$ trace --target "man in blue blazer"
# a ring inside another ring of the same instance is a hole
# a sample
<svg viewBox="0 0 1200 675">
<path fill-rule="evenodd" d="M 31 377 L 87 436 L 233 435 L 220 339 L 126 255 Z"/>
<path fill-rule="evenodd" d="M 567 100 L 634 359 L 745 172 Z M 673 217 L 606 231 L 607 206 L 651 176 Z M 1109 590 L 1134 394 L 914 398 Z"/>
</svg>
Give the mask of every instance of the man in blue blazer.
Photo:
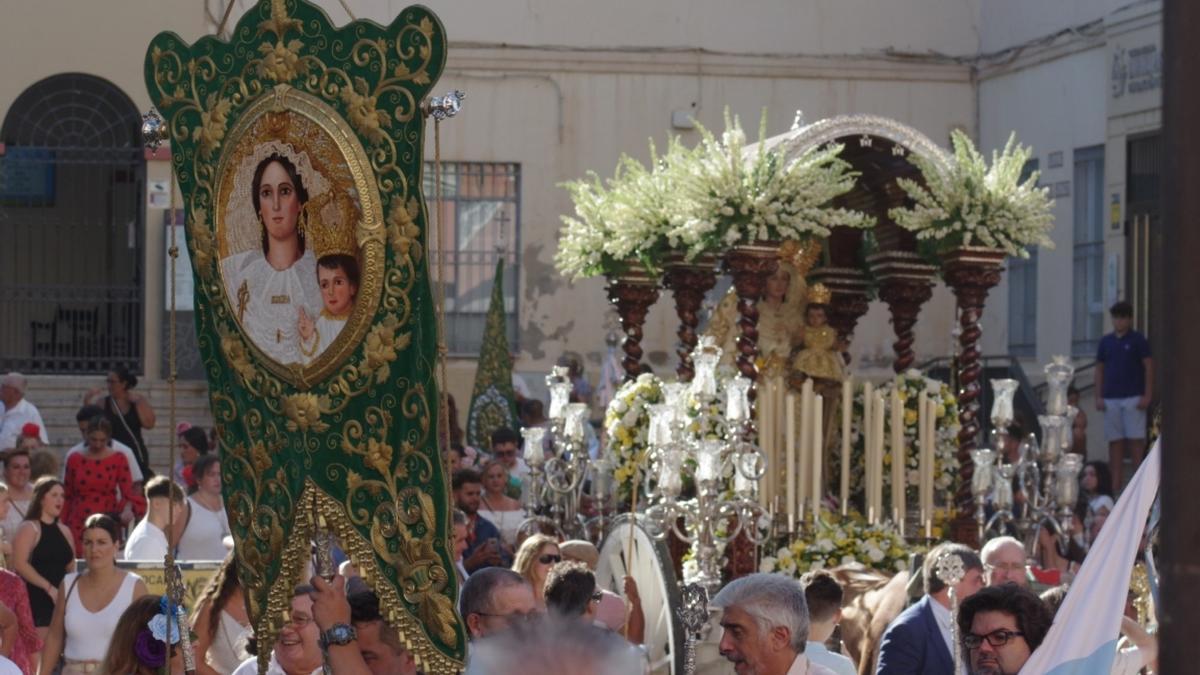
<svg viewBox="0 0 1200 675">
<path fill-rule="evenodd" d="M 876 675 L 960 675 L 954 672 L 951 642 L 951 626 L 953 619 L 950 609 L 950 588 L 936 576 L 937 561 L 948 555 L 957 555 L 961 560 L 966 573 L 955 589 L 959 603 L 983 587 L 983 565 L 975 551 L 961 544 L 946 543 L 934 548 L 926 557 L 922 571 L 925 594 L 922 599 L 905 610 L 890 624 L 882 639 Z"/>
</svg>

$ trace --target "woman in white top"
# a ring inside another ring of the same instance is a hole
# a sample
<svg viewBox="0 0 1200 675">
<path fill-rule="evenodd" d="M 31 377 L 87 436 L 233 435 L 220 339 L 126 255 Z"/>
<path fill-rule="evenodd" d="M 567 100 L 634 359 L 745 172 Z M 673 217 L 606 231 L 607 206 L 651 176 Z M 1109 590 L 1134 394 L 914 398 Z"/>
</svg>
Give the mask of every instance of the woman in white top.
<svg viewBox="0 0 1200 675">
<path fill-rule="evenodd" d="M 192 621 L 192 627 L 197 637 L 193 644 L 197 675 L 229 675 L 243 662 L 250 657 L 245 648 L 250 629 L 249 619 L 235 559 L 230 555 L 225 560 L 198 599 Z"/>
<path fill-rule="evenodd" d="M 230 533 L 226 511 L 222 500 L 220 466 L 219 458 L 213 453 L 198 458 L 193 465 L 193 474 L 197 481 L 197 491 L 188 498 L 186 524 L 177 546 L 177 558 L 184 561 L 199 560 L 223 560 L 228 552 L 224 540 Z"/>
<path fill-rule="evenodd" d="M 0 523 L 0 529 L 3 533 L 3 541 L 11 545 L 15 540 L 17 531 L 24 520 L 32 499 L 33 490 L 30 480 L 31 474 L 30 455 L 27 450 L 14 450 L 4 462 L 4 482 L 8 488 L 7 498 L 10 507 Z"/>
<path fill-rule="evenodd" d="M 494 459 L 485 463 L 482 474 L 483 488 L 480 507 L 478 513 L 496 526 L 499 530 L 504 543 L 511 547 L 515 546 L 519 527 L 526 518 L 526 513 L 520 502 L 506 495 L 505 490 L 509 480 L 508 468 L 499 460 Z"/>
<path fill-rule="evenodd" d="M 62 675 L 76 675 L 93 672 L 104 658 L 115 627 L 126 608 L 136 599 L 147 594 L 147 587 L 139 576 L 116 567 L 118 524 L 106 514 L 94 514 L 86 520 L 83 535 L 83 550 L 88 569 L 81 574 L 71 573 L 65 576 L 59 588 L 54 613 L 42 653 L 41 673 L 52 673 L 61 656 L 64 660 Z"/>
</svg>

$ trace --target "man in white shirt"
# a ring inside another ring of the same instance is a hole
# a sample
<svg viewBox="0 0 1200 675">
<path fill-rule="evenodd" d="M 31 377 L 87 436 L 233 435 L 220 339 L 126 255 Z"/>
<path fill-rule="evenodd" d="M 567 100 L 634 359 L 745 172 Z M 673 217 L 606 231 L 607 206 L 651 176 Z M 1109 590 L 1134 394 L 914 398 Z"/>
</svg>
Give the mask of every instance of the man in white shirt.
<svg viewBox="0 0 1200 675">
<path fill-rule="evenodd" d="M 817 570 L 806 574 L 801 579 L 809 612 L 810 624 L 807 646 L 805 652 L 811 662 L 828 668 L 838 675 L 856 675 L 857 670 L 853 662 L 845 655 L 829 651 L 825 645 L 842 619 L 843 588 L 831 573 L 825 570 Z"/>
<path fill-rule="evenodd" d="M 320 675 L 323 671 L 323 659 L 319 641 L 321 632 L 314 618 L 314 603 L 310 594 L 315 590 L 312 586 L 297 586 L 291 604 L 290 621 L 284 624 L 271 651 L 267 675 Z M 251 657 L 234 670 L 233 675 L 258 675 L 258 657 Z M 258 647 L 264 650 L 265 644 Z"/>
<path fill-rule="evenodd" d="M 45 426 L 38 410 L 34 405 L 24 398 L 27 382 L 26 378 L 19 373 L 11 372 L 0 378 L 0 450 L 7 450 L 15 447 L 24 426 L 29 423 L 37 424 L 39 431 L 39 436 L 43 445 L 48 445 L 49 441 Z"/>
<path fill-rule="evenodd" d="M 104 409 L 99 406 L 89 404 L 80 408 L 76 415 L 77 424 L 83 437 L 83 441 L 70 448 L 63 459 L 63 478 L 65 478 L 65 468 L 69 459 L 72 455 L 86 450 L 87 432 L 88 423 L 95 417 L 105 415 Z M 131 449 L 126 445 L 114 439 L 110 439 L 110 447 L 115 451 L 125 456 L 128 462 L 134 488 L 140 490 L 144 477 L 139 465 Z"/>
<path fill-rule="evenodd" d="M 735 671 L 740 675 L 836 675 L 827 668 L 811 662 L 805 653 L 809 631 L 809 616 L 804 591 L 798 580 L 779 574 L 758 573 L 737 579 L 725 586 L 712 600 L 710 605 L 722 610 L 720 624 L 724 630 L 719 646 L 721 655 L 734 664 Z"/>
<path fill-rule="evenodd" d="M 184 493 L 180 487 L 165 476 L 152 477 L 145 485 L 145 494 L 147 501 L 147 516 L 137 524 L 127 541 L 124 552 L 126 560 L 163 560 L 169 547 L 166 531 L 173 523 L 178 521 L 184 516 Z"/>
</svg>

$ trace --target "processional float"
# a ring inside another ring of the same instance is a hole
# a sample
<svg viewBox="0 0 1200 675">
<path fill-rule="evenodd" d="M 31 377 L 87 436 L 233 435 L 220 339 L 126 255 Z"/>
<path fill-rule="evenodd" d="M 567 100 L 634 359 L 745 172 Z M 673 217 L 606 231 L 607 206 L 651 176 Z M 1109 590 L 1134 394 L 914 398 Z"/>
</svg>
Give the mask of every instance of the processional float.
<svg viewBox="0 0 1200 675">
<path fill-rule="evenodd" d="M 223 483 L 248 610 L 260 645 L 273 643 L 318 541 L 315 571 L 330 575 L 328 551 L 335 542 L 378 595 L 386 617 L 426 673 L 453 673 L 462 669 L 466 635 L 454 609 L 457 590 L 450 546 L 450 502 L 438 447 L 440 318 L 430 282 L 430 222 L 422 181 L 426 115 L 439 120 L 457 112 L 461 95 L 427 99 L 445 64 L 447 39 L 440 20 L 425 7 L 408 7 L 387 27 L 364 20 L 336 28 L 321 9 L 303 0 L 261 0 L 236 23 L 228 40 L 208 35 L 190 46 L 173 32 L 156 35 L 147 52 L 144 75 L 151 99 L 162 116 L 173 174 L 179 181 L 195 283 L 196 329 L 221 446 Z M 344 291 L 326 299 L 319 289 L 334 283 Z M 261 650 L 258 664 L 265 671 L 270 650 Z"/>
</svg>

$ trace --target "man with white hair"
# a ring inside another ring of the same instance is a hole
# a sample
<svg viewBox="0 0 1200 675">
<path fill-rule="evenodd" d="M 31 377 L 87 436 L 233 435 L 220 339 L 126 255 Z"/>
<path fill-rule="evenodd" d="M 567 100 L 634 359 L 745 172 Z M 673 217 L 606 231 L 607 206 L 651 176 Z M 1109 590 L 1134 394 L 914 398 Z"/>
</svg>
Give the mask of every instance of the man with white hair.
<svg viewBox="0 0 1200 675">
<path fill-rule="evenodd" d="M 0 451 L 14 448 L 24 426 L 31 423 L 38 426 L 40 439 L 44 445 L 49 444 L 48 436 L 41 416 L 37 408 L 24 398 L 27 382 L 24 376 L 16 372 L 11 372 L 0 378 L 0 440 Z"/>
<path fill-rule="evenodd" d="M 1029 588 L 1025 550 L 1020 541 L 1010 536 L 1001 536 L 990 539 L 982 548 L 981 555 L 984 567 L 984 581 L 987 586 L 998 586 L 1008 583 L 1013 583 L 1023 588 Z"/>
<path fill-rule="evenodd" d="M 721 655 L 734 664 L 735 670 L 739 675 L 835 675 L 829 669 L 810 662 L 804 653 L 810 624 L 804 590 L 798 580 L 778 574 L 757 573 L 737 579 L 726 585 L 709 603 L 723 611 L 720 623 L 724 631 L 719 646 Z"/>
</svg>

